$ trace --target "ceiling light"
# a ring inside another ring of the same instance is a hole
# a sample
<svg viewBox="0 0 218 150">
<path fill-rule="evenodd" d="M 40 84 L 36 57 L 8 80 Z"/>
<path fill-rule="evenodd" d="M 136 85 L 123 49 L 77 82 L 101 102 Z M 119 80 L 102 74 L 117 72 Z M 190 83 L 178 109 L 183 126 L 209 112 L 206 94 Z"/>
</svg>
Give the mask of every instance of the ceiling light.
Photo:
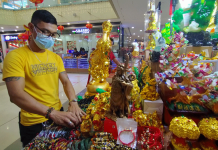
<svg viewBox="0 0 218 150">
<path fill-rule="evenodd" d="M 139 31 L 142 32 L 142 30 Z"/>
<path fill-rule="evenodd" d="M 109 22 L 111 21 L 109 20 L 108 20 Z"/>
<path fill-rule="evenodd" d="M 66 23 L 69 25 L 70 25 L 70 23 Z"/>
<path fill-rule="evenodd" d="M 134 28 L 133 26 L 132 29 Z"/>
<path fill-rule="evenodd" d="M 4 29 L 2 26 L 1 29 Z"/>
<path fill-rule="evenodd" d="M 16 30 L 15 30 L 16 32 L 18 31 Z"/>
<path fill-rule="evenodd" d="M 48 5 L 49 7 L 51 6 L 49 5 Z"/>
<path fill-rule="evenodd" d="M 86 22 L 89 23 L 89 21 Z"/>
<path fill-rule="evenodd" d="M 16 28 L 19 28 L 19 26 L 16 26 Z"/>
</svg>

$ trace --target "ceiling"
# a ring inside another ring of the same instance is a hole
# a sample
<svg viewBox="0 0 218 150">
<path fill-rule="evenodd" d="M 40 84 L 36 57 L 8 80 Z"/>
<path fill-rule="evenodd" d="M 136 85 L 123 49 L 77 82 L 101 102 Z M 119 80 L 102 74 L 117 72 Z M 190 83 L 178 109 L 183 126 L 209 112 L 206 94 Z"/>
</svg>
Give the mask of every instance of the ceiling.
<svg viewBox="0 0 218 150">
<path fill-rule="evenodd" d="M 123 27 L 125 28 L 125 42 L 131 43 L 136 39 L 139 41 L 143 41 L 144 35 L 144 27 L 145 13 L 147 16 L 147 1 L 149 0 L 109 0 L 113 13 L 116 17 L 110 18 L 107 13 L 100 14 L 105 17 L 112 22 L 121 22 Z M 161 17 L 161 24 L 163 27 L 165 23 L 169 21 L 168 19 L 170 18 L 169 13 L 170 0 L 156 0 L 155 4 L 156 8 L 159 2 L 161 2 L 161 8 L 162 12 Z M 17 30 L 19 31 L 24 30 L 23 26 L 14 26 L 4 25 L 0 25 L 0 33 L 2 30 L 5 31 L 13 31 Z M 70 22 L 61 22 L 61 25 L 66 25 L 65 27 L 78 24 L 84 24 L 88 21 L 83 19 L 78 20 Z M 100 18 L 90 19 L 91 18 L 86 16 L 90 23 L 97 23 L 105 21 L 105 19 L 100 19 L 101 17 Z M 175 9 L 178 9 L 180 5 L 177 5 L 178 8 Z M 2 26 L 4 29 L 1 29 Z M 82 6 L 85 7 L 85 5 Z"/>
<path fill-rule="evenodd" d="M 138 41 L 142 41 L 144 37 L 144 27 L 145 13 L 147 16 L 147 6 L 148 0 L 110 0 L 111 4 L 118 16 L 122 24 L 122 28 L 123 26 L 125 29 L 125 36 L 127 36 L 125 40 L 129 42 L 130 43 L 132 43 L 134 39 L 137 39 Z M 161 2 L 161 8 L 162 12 L 161 17 L 161 25 L 163 25 L 170 20 L 167 20 L 170 18 L 169 13 L 170 0 L 156 0 L 155 3 L 155 7 L 157 7 L 158 3 Z M 130 39 L 131 36 L 131 41 Z"/>
</svg>

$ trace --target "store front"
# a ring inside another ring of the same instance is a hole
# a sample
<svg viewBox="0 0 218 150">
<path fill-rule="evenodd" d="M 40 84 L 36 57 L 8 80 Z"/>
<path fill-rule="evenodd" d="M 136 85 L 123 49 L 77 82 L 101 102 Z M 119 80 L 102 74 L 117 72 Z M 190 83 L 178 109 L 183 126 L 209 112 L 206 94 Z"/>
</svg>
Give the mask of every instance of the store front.
<svg viewBox="0 0 218 150">
<path fill-rule="evenodd" d="M 1 35 L 1 40 L 2 48 L 4 56 L 6 56 L 7 53 L 11 51 L 20 47 L 24 47 L 22 46 L 27 45 L 27 41 L 19 40 L 18 38 L 18 34 L 12 33 L 14 34 L 7 34 Z"/>
<path fill-rule="evenodd" d="M 76 72 L 79 73 L 88 73 L 89 64 L 88 61 L 88 56 L 93 48 L 96 48 L 97 41 L 101 38 L 103 34 L 102 31 L 102 27 L 100 26 L 90 29 L 90 30 L 84 27 L 80 28 L 76 28 L 70 29 L 72 28 L 67 28 L 61 33 L 60 38 L 55 40 L 55 44 L 54 45 L 50 50 L 56 53 L 62 57 L 66 71 L 72 73 Z M 111 33 L 110 37 L 114 39 L 114 44 L 112 47 L 112 51 L 117 54 L 119 47 L 119 26 L 114 26 Z M 80 55 L 82 50 L 83 50 L 86 55 L 84 56 Z M 75 48 L 77 49 L 78 53 L 78 55 L 74 55 L 75 53 Z"/>
</svg>

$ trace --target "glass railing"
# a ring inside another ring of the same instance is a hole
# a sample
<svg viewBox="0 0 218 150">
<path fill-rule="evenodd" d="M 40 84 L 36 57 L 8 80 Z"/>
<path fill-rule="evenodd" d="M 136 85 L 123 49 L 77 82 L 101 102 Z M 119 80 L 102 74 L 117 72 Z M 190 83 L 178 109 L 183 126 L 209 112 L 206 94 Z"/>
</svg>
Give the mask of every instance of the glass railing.
<svg viewBox="0 0 218 150">
<path fill-rule="evenodd" d="M 34 3 L 33 3 L 28 0 L 0 0 L 0 8 L 5 9 L 13 9 L 13 10 L 28 9 L 34 8 L 36 7 Z M 40 4 L 38 4 L 38 8 L 47 7 L 52 7 L 66 5 L 71 5 L 80 4 L 96 2 L 107 1 L 109 0 L 44 0 L 44 2 Z"/>
</svg>

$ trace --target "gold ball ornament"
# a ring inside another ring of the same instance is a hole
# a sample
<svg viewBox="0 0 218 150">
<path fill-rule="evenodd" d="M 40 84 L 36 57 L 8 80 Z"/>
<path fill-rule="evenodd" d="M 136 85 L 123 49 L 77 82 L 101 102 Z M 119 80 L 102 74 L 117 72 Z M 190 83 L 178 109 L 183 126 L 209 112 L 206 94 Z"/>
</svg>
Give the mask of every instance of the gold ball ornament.
<svg viewBox="0 0 218 150">
<path fill-rule="evenodd" d="M 197 126 L 195 122 L 191 119 L 189 119 L 185 117 L 176 117 L 171 120 L 169 130 L 173 132 L 173 135 L 174 133 L 177 137 L 184 138 L 192 139 L 194 140 L 199 138 L 200 134 L 199 128 Z"/>
<path fill-rule="evenodd" d="M 218 140 L 218 120 L 217 122 L 216 118 L 202 118 L 204 119 L 199 122 L 199 127 L 200 133 L 204 135 L 207 139 L 214 140 Z"/>
</svg>

